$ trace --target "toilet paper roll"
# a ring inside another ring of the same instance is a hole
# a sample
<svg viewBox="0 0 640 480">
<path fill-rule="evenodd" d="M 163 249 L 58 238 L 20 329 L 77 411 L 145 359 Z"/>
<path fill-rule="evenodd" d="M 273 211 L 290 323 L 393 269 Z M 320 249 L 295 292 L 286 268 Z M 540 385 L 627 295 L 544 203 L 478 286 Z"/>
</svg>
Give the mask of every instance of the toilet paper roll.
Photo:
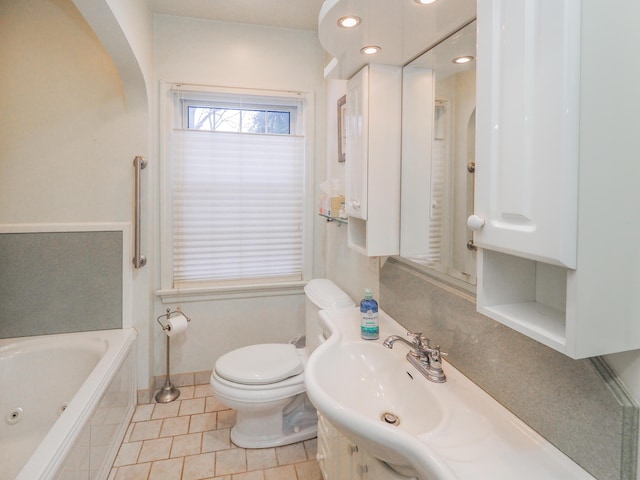
<svg viewBox="0 0 640 480">
<path fill-rule="evenodd" d="M 184 315 L 180 314 L 173 317 L 168 320 L 167 328 L 165 330 L 166 336 L 171 336 L 185 331 L 188 326 L 188 320 Z"/>
</svg>

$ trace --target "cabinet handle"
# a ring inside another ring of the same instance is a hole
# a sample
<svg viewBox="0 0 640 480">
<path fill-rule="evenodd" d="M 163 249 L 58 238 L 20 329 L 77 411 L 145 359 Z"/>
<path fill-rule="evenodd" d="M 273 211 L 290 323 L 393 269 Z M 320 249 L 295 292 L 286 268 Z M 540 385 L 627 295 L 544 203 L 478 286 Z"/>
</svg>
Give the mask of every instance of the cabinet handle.
<svg viewBox="0 0 640 480">
<path fill-rule="evenodd" d="M 482 218 L 476 215 L 472 215 L 468 217 L 467 222 L 467 226 L 473 231 L 477 231 L 481 230 L 484 226 L 486 221 Z"/>
<path fill-rule="evenodd" d="M 354 209 L 357 210 L 359 209 L 361 205 L 359 201 L 355 201 L 355 200 L 350 202 L 350 206 Z"/>
</svg>

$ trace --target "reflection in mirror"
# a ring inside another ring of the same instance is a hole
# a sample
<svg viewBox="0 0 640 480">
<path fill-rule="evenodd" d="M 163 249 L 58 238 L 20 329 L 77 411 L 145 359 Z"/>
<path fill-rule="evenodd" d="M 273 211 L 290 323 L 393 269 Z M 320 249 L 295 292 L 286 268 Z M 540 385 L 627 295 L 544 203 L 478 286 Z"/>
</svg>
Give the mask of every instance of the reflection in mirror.
<svg viewBox="0 0 640 480">
<path fill-rule="evenodd" d="M 474 285 L 476 281 L 475 252 L 472 233 L 466 226 L 466 219 L 473 211 L 473 195 L 475 160 L 475 72 L 476 22 L 472 22 L 404 67 L 403 74 L 401 235 L 400 256 L 417 264 Z M 459 63 L 454 60 L 467 57 L 467 62 Z"/>
</svg>

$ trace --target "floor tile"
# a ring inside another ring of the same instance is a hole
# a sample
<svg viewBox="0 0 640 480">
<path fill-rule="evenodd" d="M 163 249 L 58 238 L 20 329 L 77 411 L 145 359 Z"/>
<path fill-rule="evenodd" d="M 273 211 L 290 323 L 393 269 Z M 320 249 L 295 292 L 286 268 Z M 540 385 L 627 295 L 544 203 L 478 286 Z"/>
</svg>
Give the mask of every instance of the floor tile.
<svg viewBox="0 0 640 480">
<path fill-rule="evenodd" d="M 177 416 L 180 408 L 181 401 L 177 400 L 169 403 L 161 404 L 155 404 L 154 410 L 152 415 L 152 419 L 162 419 Z"/>
<path fill-rule="evenodd" d="M 208 478 L 213 476 L 215 472 L 216 458 L 214 453 L 206 453 L 192 456 L 186 456 L 184 460 L 184 466 L 182 480 L 196 480 Z"/>
<path fill-rule="evenodd" d="M 227 428 L 232 428 L 235 424 L 236 412 L 232 410 L 223 410 L 217 412 L 217 429 Z"/>
<path fill-rule="evenodd" d="M 149 462 L 144 464 L 139 464 L 120 467 L 118 469 L 116 477 L 116 480 L 148 480 L 148 477 L 151 465 Z"/>
<path fill-rule="evenodd" d="M 294 464 L 297 475 L 298 480 L 323 480 L 323 479 L 318 463 L 315 461 L 309 461 L 301 463 Z"/>
<path fill-rule="evenodd" d="M 298 462 L 302 462 L 307 460 L 306 452 L 302 443 L 298 443 L 296 444 L 288 445 L 276 448 L 276 453 L 279 465 L 293 464 Z"/>
<path fill-rule="evenodd" d="M 208 413 L 197 414 L 191 415 L 191 420 L 189 429 L 189 433 L 202 432 L 214 430 L 216 429 L 217 417 L 217 412 L 212 412 Z"/>
<path fill-rule="evenodd" d="M 168 418 L 164 419 L 160 433 L 160 437 L 183 435 L 189 433 L 190 417 L 186 416 L 181 417 L 176 417 Z"/>
<path fill-rule="evenodd" d="M 191 399 L 194 398 L 195 388 L 196 387 L 192 385 L 190 386 L 182 386 L 179 388 L 180 392 L 179 400 Z"/>
<path fill-rule="evenodd" d="M 153 412 L 154 408 L 154 404 L 147 404 L 143 405 L 137 405 L 134 414 L 131 421 L 133 422 L 146 421 L 151 420 L 151 416 Z"/>
<path fill-rule="evenodd" d="M 142 441 L 137 442 L 125 443 L 121 445 L 113 465 L 115 466 L 119 466 L 135 464 L 136 462 L 142 446 Z"/>
<path fill-rule="evenodd" d="M 217 400 L 208 384 L 180 387 L 181 395 L 179 399 L 168 404 L 150 403 L 137 406 L 107 480 L 322 480 L 319 467 L 316 461 L 317 441 L 313 439 L 282 447 L 259 449 L 242 449 L 233 444 L 230 439 L 230 431 L 236 420 L 236 412 Z"/>
<path fill-rule="evenodd" d="M 201 453 L 202 433 L 199 433 L 183 435 L 173 437 L 173 444 L 171 452 L 171 457 L 177 457 L 197 454 Z"/>
<path fill-rule="evenodd" d="M 232 480 L 264 480 L 264 474 L 262 470 L 258 470 L 260 471 L 254 471 L 245 473 L 237 474 L 232 475 Z"/>
<path fill-rule="evenodd" d="M 224 450 L 232 448 L 232 444 L 230 440 L 230 429 L 222 429 L 207 432 L 203 432 L 202 443 L 202 452 L 208 452 Z"/>
<path fill-rule="evenodd" d="M 178 458 L 156 461 L 152 463 L 149 480 L 182 480 L 182 476 L 184 457 L 180 457 Z"/>
<path fill-rule="evenodd" d="M 209 384 L 205 384 L 207 385 L 196 385 L 195 388 L 194 394 L 194 398 L 205 397 L 213 396 L 213 392 Z"/>
<path fill-rule="evenodd" d="M 246 454 L 244 449 L 238 448 L 234 449 L 226 450 L 216 452 L 216 459 L 215 472 L 217 476 L 229 474 L 240 473 L 247 471 L 246 460 Z"/>
<path fill-rule="evenodd" d="M 294 465 L 288 465 L 264 470 L 265 480 L 297 480 L 297 477 Z"/>
<path fill-rule="evenodd" d="M 224 410 L 228 410 L 228 407 L 225 405 L 218 399 L 214 396 L 207 396 L 205 404 L 205 412 L 208 412 Z"/>
<path fill-rule="evenodd" d="M 259 470 L 278 466 L 275 449 L 271 448 L 264 449 L 246 449 L 247 465 L 248 470 Z"/>
<path fill-rule="evenodd" d="M 168 437 L 166 438 L 162 438 L 144 441 L 138 458 L 138 463 L 151 462 L 161 460 L 168 459 L 171 449 L 173 437 Z"/>
<path fill-rule="evenodd" d="M 180 407 L 178 415 L 182 416 L 185 415 L 201 414 L 204 413 L 205 405 L 205 398 L 199 398 L 195 399 L 182 400 Z"/>
<path fill-rule="evenodd" d="M 152 421 L 147 421 L 135 423 L 129 439 L 131 441 L 135 441 L 146 440 L 156 438 L 159 436 L 162 424 L 162 420 L 150 420 Z"/>
</svg>

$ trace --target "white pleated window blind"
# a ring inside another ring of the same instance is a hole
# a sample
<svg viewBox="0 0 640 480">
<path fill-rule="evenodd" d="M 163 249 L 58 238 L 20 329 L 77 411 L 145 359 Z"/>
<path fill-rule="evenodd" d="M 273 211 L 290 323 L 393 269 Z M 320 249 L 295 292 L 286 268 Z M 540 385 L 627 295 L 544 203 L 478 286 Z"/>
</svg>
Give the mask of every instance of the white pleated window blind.
<svg viewBox="0 0 640 480">
<path fill-rule="evenodd" d="M 196 283 L 245 283 L 301 280 L 303 275 L 303 220 L 305 139 L 292 128 L 282 126 L 283 118 L 290 116 L 294 126 L 297 110 L 289 101 L 285 108 L 278 108 L 277 97 L 268 104 L 252 101 L 249 107 L 244 96 L 241 102 L 231 95 L 222 102 L 182 100 L 183 128 L 174 128 L 171 140 L 172 178 L 173 277 L 175 286 Z M 270 133 L 269 121 L 256 122 L 256 118 L 264 119 L 264 115 L 273 117 L 279 133 Z M 193 111 L 210 115 L 212 122 L 194 122 Z M 234 114 L 240 120 L 234 123 Z"/>
</svg>

